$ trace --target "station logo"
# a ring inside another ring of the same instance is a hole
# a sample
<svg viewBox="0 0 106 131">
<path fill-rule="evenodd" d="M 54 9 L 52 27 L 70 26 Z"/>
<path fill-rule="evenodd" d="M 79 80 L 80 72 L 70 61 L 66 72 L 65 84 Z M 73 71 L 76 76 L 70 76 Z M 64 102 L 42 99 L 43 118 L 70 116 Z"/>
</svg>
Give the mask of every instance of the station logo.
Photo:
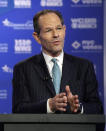
<svg viewBox="0 0 106 131">
<path fill-rule="evenodd" d="M 6 19 L 2 21 L 3 25 L 6 27 L 13 28 L 15 30 L 33 30 L 33 24 L 31 20 L 29 20 L 24 23 L 14 23 L 10 21 L 6 18 Z"/>
<path fill-rule="evenodd" d="M 8 66 L 9 65 L 5 65 L 1 67 L 3 72 L 8 73 L 13 73 L 13 69 Z"/>
<path fill-rule="evenodd" d="M 71 20 L 71 28 L 74 29 L 96 29 L 97 27 L 97 19 L 95 18 L 73 18 L 69 19 Z"/>
<path fill-rule="evenodd" d="M 8 7 L 8 0 L 0 0 L 0 7 Z"/>
<path fill-rule="evenodd" d="M 45 6 L 49 6 L 52 7 L 50 6 L 56 7 L 54 6 L 58 7 L 63 6 L 63 0 L 41 0 L 40 5 L 44 7 Z"/>
<path fill-rule="evenodd" d="M 72 47 L 76 49 L 77 49 L 82 45 L 77 41 L 76 41 L 72 43 Z"/>
<path fill-rule="evenodd" d="M 21 54 L 32 53 L 32 41 L 29 39 L 15 39 L 15 43 L 14 50 L 15 54 Z"/>
<path fill-rule="evenodd" d="M 73 3 L 77 4 L 80 0 L 72 0 Z"/>
<path fill-rule="evenodd" d="M 31 8 L 31 0 L 14 0 L 14 8 Z"/>
<path fill-rule="evenodd" d="M 6 43 L 0 43 L 0 53 L 7 53 L 8 51 L 8 44 Z"/>
<path fill-rule="evenodd" d="M 88 52 L 94 51 L 92 52 L 98 51 L 96 52 L 101 51 L 103 51 L 103 46 L 99 44 L 95 43 L 97 42 L 93 40 L 82 40 L 81 42 L 77 41 L 76 41 L 71 44 L 72 48 L 72 51 L 79 52 L 79 51 L 82 52 L 82 51 L 85 52 L 87 51 Z"/>
<path fill-rule="evenodd" d="M 0 99 L 7 99 L 7 90 L 0 90 Z"/>
<path fill-rule="evenodd" d="M 73 7 L 84 7 L 97 6 L 102 6 L 102 2 L 103 4 L 102 0 L 70 0 L 72 8 Z"/>
</svg>

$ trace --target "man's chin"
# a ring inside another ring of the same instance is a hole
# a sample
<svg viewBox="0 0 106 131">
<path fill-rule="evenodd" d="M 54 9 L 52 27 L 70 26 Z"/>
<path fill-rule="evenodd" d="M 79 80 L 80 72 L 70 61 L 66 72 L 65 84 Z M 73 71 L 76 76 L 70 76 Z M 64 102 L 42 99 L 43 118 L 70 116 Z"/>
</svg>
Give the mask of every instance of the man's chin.
<svg viewBox="0 0 106 131">
<path fill-rule="evenodd" d="M 62 51 L 62 49 L 60 50 L 56 50 L 51 52 L 52 54 L 52 56 L 57 57 L 55 56 L 59 56 Z"/>
</svg>

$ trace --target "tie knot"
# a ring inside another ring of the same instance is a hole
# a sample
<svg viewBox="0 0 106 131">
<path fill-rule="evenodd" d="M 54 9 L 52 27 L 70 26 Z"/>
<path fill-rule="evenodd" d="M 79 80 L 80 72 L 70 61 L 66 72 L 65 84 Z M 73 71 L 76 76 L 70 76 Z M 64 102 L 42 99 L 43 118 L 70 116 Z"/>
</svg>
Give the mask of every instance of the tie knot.
<svg viewBox="0 0 106 131">
<path fill-rule="evenodd" d="M 51 61 L 54 63 L 56 63 L 57 59 L 55 58 L 54 57 Z"/>
</svg>

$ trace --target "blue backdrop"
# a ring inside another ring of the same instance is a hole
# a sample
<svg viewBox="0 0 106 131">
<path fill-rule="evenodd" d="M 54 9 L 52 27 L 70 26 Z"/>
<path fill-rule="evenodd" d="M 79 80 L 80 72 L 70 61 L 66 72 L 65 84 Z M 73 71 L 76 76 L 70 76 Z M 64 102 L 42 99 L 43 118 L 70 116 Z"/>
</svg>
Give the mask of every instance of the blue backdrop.
<svg viewBox="0 0 106 131">
<path fill-rule="evenodd" d="M 99 89 L 99 94 L 102 101 L 103 102 L 104 102 L 104 98 L 103 77 L 103 47 L 104 49 L 103 42 L 103 0 L 0 0 L 0 113 L 11 113 L 12 111 L 12 80 L 13 66 L 18 62 L 29 57 L 38 53 L 40 53 L 41 49 L 40 45 L 36 42 L 32 36 L 33 30 L 32 20 L 34 15 L 39 11 L 43 9 L 52 9 L 59 10 L 63 15 L 65 21 L 67 32 L 66 30 L 66 35 L 64 51 L 70 54 L 81 57 L 86 58 L 93 62 L 98 81 Z"/>
</svg>

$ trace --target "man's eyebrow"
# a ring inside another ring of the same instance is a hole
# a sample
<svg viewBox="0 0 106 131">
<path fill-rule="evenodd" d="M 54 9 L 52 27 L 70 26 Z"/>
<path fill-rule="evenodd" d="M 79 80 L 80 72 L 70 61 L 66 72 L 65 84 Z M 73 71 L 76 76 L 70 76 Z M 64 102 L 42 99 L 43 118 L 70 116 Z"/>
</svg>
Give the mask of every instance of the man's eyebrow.
<svg viewBox="0 0 106 131">
<path fill-rule="evenodd" d="M 59 26 L 63 26 L 61 25 L 56 25 Z"/>
<path fill-rule="evenodd" d="M 49 29 L 53 27 L 45 27 L 45 29 Z"/>
<path fill-rule="evenodd" d="M 53 27 L 45 27 L 45 29 L 49 29 Z M 62 25 L 58 25 L 55 27 L 62 27 Z"/>
</svg>

